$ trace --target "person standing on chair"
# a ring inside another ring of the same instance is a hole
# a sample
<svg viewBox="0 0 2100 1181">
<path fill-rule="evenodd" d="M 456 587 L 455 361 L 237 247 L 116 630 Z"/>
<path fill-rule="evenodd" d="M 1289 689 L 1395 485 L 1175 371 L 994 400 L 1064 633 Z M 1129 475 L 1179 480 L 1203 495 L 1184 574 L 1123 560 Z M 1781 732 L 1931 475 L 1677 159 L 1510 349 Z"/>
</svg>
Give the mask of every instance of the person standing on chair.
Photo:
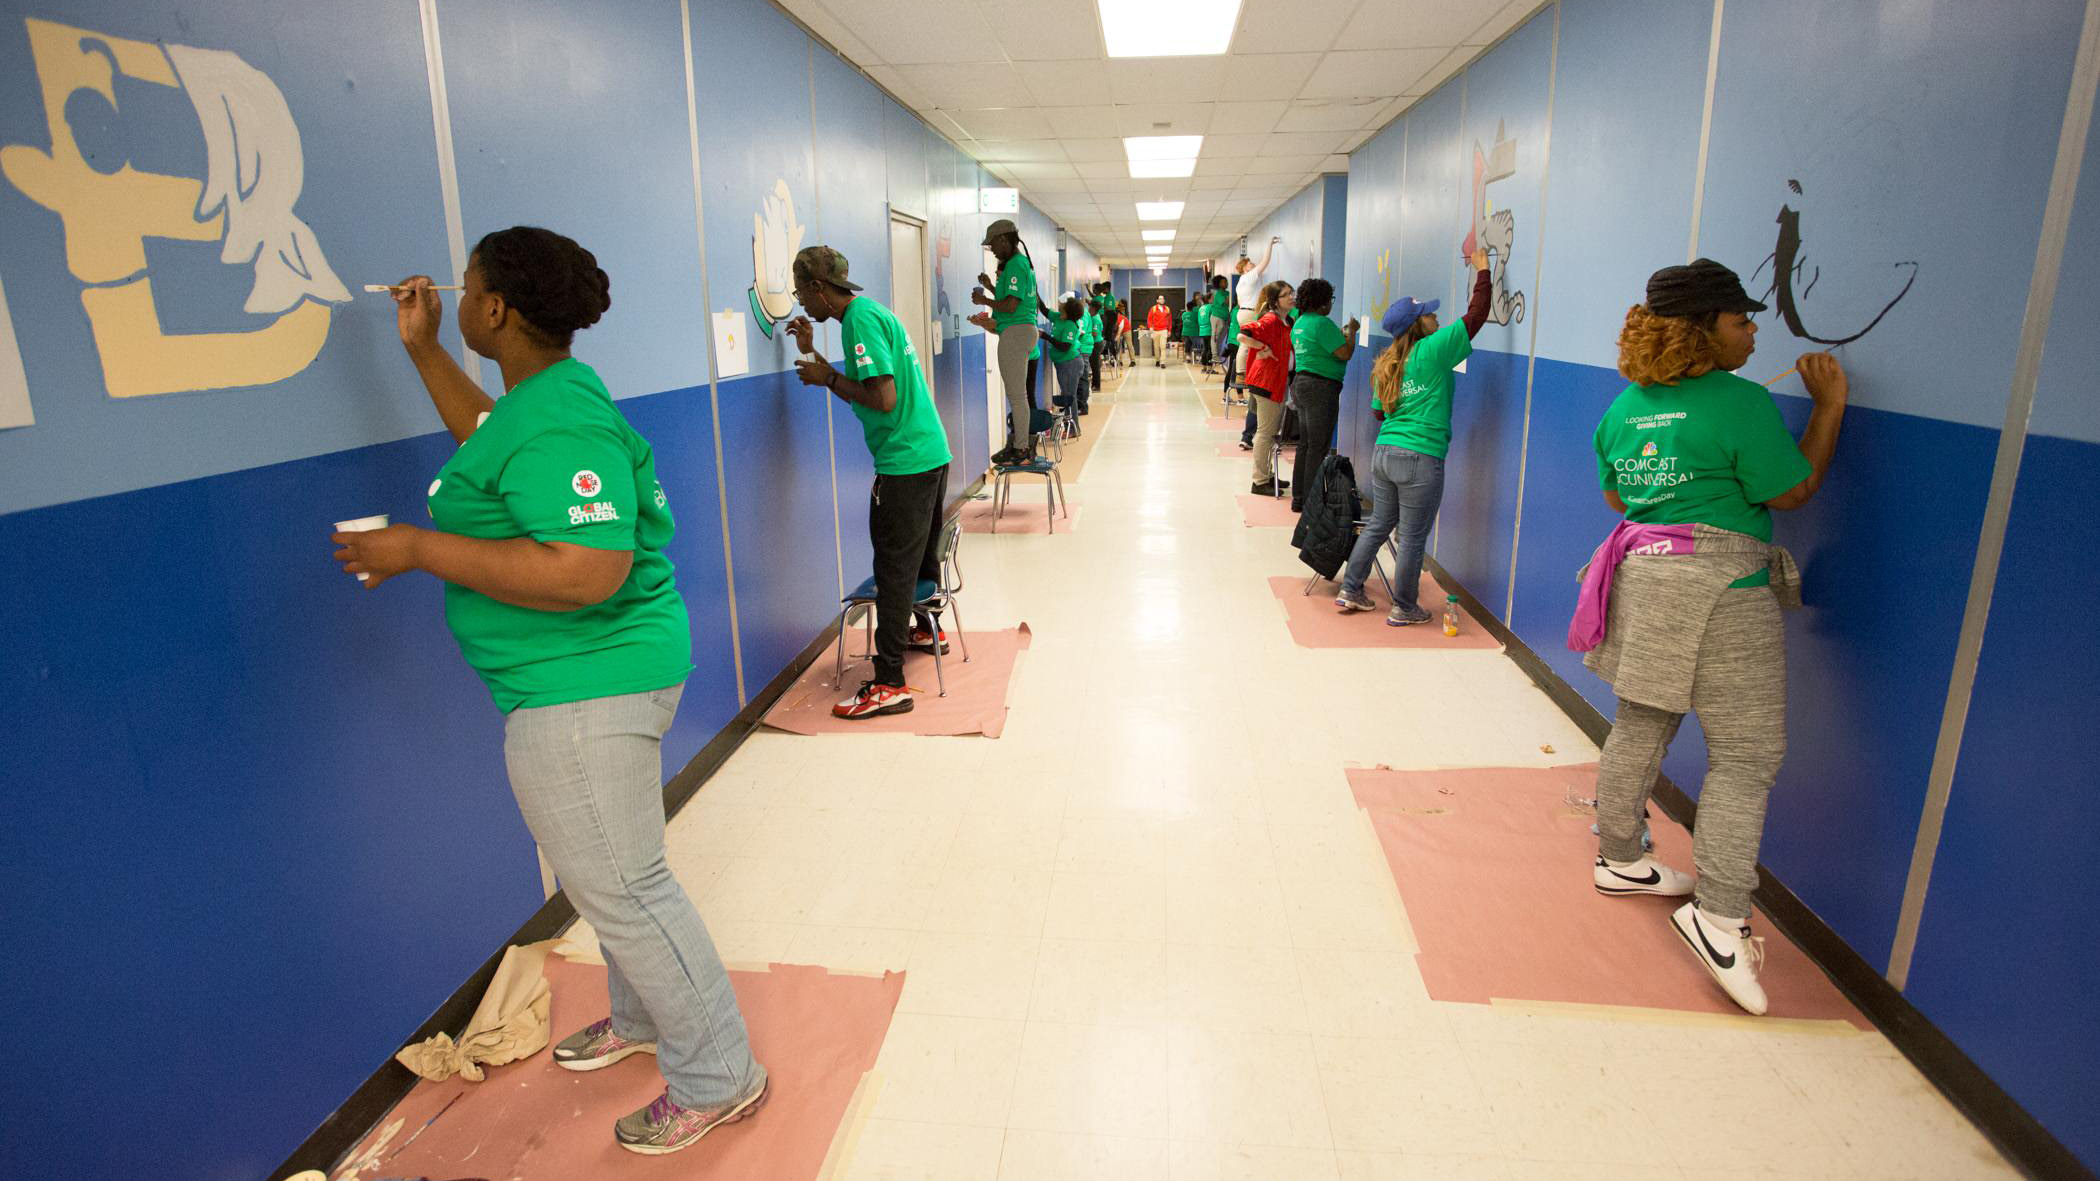
<svg viewBox="0 0 2100 1181">
<path fill-rule="evenodd" d="M 456 448 L 427 492 L 432 529 L 400 524 L 376 531 L 334 534 L 335 558 L 371 592 L 407 571 L 423 570 L 443 581 L 446 623 L 504 716 L 503 761 L 522 816 L 571 903 L 595 927 L 604 951 L 611 1013 L 556 1043 L 551 1058 L 567 1071 L 593 1071 L 639 1053 L 654 1054 L 666 1087 L 655 1101 L 615 1122 L 614 1141 L 627 1150 L 654 1156 L 677 1151 L 758 1110 L 768 1093 L 768 1073 L 754 1058 L 735 994 L 706 926 L 666 860 L 660 748 L 693 667 L 689 617 L 665 553 L 675 527 L 650 444 L 632 428 L 593 369 L 570 354 L 572 338 L 610 308 L 609 279 L 592 254 L 570 238 L 536 227 L 513 227 L 484 236 L 469 256 L 456 321 L 466 346 L 497 364 L 507 393 L 492 400 L 439 341 L 442 303 L 428 276 L 411 276 L 394 288 L 399 336 Z"/>
<path fill-rule="evenodd" d="M 1694 896 L 1670 916 L 1676 934 L 1731 999 L 1750 1014 L 1766 1013 L 1767 997 L 1758 976 L 1762 948 L 1749 926 L 1766 805 L 1786 748 L 1786 664 L 1781 609 L 1800 605 L 1798 570 L 1787 552 L 1772 545 L 1772 509 L 1799 509 L 1817 493 L 1830 467 L 1848 397 L 1848 379 L 1835 359 L 1821 351 L 1800 356 L 1797 369 L 1814 405 L 1798 444 L 1766 388 L 1733 374 L 1753 353 L 1757 327 L 1747 314 L 1763 310 L 1728 267 L 1705 258 L 1658 271 L 1648 280 L 1645 303 L 1629 308 L 1619 340 L 1619 369 L 1630 383 L 1604 412 L 1593 439 L 1603 499 L 1626 518 L 1598 550 L 1587 572 L 1568 641 L 1618 697 L 1616 720 L 1600 757 L 1593 885 L 1603 895 Z M 1657 862 L 1641 845 L 1645 807 L 1665 754 L 1686 713 L 1697 712 L 1708 748 L 1708 770 L 1700 792 L 1692 853 L 1697 878 Z"/>
<path fill-rule="evenodd" d="M 1472 338 L 1486 321 L 1493 287 L 1485 250 L 1476 250 L 1470 261 L 1478 273 L 1463 321 L 1442 327 L 1434 314 L 1440 302 L 1401 297 L 1385 311 L 1380 326 L 1393 341 L 1375 362 L 1372 377 L 1374 412 L 1382 419 L 1371 462 L 1373 511 L 1351 554 L 1335 604 L 1344 613 L 1374 608 L 1363 589 L 1379 548 L 1392 535 L 1399 550 L 1393 584 L 1395 599 L 1385 622 L 1391 626 L 1410 626 L 1432 618 L 1418 603 L 1423 551 L 1441 501 L 1455 387 L 1453 368 L 1470 356 Z"/>
<path fill-rule="evenodd" d="M 1279 485 L 1274 465 L 1275 442 L 1283 414 L 1293 353 L 1288 316 L 1294 305 L 1295 293 L 1290 284 L 1280 280 L 1264 286 L 1257 299 L 1258 318 L 1240 331 L 1238 344 L 1248 359 L 1246 379 L 1251 403 L 1258 420 L 1253 445 L 1254 470 L 1251 494 L 1274 495 L 1289 485 Z"/>
<path fill-rule="evenodd" d="M 946 651 L 946 640 L 931 617 L 913 618 L 918 584 L 939 580 L 939 549 L 951 452 L 909 336 L 897 317 L 850 282 L 847 258 L 825 245 L 799 251 L 793 262 L 794 294 L 807 313 L 787 324 L 805 357 L 795 365 L 803 384 L 824 387 L 847 404 L 861 425 L 876 468 L 869 510 L 876 603 L 875 649 L 872 676 L 832 710 L 835 717 L 854 720 L 910 711 L 914 702 L 903 675 L 904 655 L 911 648 Z M 811 319 L 838 321 L 846 369 L 842 372 L 815 354 Z"/>
<path fill-rule="evenodd" d="M 1168 339 L 1173 327 L 1173 315 L 1163 296 L 1156 296 L 1156 302 L 1147 314 L 1147 324 L 1155 360 L 1155 367 L 1164 367 Z"/>
<path fill-rule="evenodd" d="M 1312 277 L 1298 289 L 1297 306 L 1300 314 L 1292 325 L 1292 344 L 1296 367 L 1290 399 L 1299 412 L 1300 433 L 1291 482 L 1292 511 L 1302 511 L 1304 495 L 1332 446 L 1338 420 L 1342 385 L 1348 363 L 1354 352 L 1358 322 L 1352 318 L 1347 325 L 1337 327 L 1331 317 L 1334 293 L 1330 282 Z"/>
<path fill-rule="evenodd" d="M 1210 336 L 1210 352 L 1214 368 L 1230 364 L 1227 328 L 1232 319 L 1231 296 L 1228 282 L 1223 275 L 1212 275 L 1206 294 L 1203 328 Z"/>
<path fill-rule="evenodd" d="M 983 243 L 998 261 L 998 280 L 980 274 L 971 295 L 972 302 L 989 310 L 998 338 L 997 359 L 1009 410 L 1007 446 L 992 457 L 994 464 L 1015 462 L 1032 455 L 1033 439 L 1030 429 L 1032 402 L 1029 360 L 1037 351 L 1037 292 L 1035 271 L 1013 221 L 1001 218 L 989 224 Z"/>
</svg>

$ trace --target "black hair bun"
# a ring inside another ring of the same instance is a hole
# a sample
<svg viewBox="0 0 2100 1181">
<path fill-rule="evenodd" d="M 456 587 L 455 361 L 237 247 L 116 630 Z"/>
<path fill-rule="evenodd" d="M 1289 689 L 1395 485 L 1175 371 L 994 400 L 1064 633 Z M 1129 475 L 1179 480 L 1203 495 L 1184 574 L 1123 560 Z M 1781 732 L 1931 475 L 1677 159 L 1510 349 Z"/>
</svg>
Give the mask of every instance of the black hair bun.
<svg viewBox="0 0 2100 1181">
<path fill-rule="evenodd" d="M 542 335 L 558 347 L 568 348 L 576 332 L 596 324 L 610 307 L 609 278 L 592 253 L 568 237 L 540 227 L 517 226 L 487 234 L 472 251 L 485 289 L 499 295 Z"/>
</svg>

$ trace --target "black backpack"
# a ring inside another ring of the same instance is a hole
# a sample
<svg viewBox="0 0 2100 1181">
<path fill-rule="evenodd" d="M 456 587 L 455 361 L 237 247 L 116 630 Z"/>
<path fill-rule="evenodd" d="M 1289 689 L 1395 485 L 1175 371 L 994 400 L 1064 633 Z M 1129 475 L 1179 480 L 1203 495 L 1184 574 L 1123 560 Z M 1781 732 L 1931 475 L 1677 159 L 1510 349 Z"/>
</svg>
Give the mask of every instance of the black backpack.
<svg viewBox="0 0 2100 1181">
<path fill-rule="evenodd" d="M 1347 560 L 1355 543 L 1357 525 L 1363 516 L 1351 459 L 1336 451 L 1324 458 L 1307 494 L 1291 541 L 1302 561 L 1323 579 L 1332 580 Z"/>
</svg>

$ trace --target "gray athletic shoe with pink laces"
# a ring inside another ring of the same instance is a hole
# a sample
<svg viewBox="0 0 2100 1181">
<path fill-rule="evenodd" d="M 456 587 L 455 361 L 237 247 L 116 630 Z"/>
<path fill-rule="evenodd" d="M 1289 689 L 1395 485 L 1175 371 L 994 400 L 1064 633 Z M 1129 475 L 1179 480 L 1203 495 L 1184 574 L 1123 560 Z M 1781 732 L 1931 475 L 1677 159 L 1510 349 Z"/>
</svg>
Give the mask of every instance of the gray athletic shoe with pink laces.
<svg viewBox="0 0 2100 1181">
<path fill-rule="evenodd" d="M 623 1038 L 612 1031 L 612 1020 L 608 1017 L 588 1026 L 554 1046 L 553 1057 L 557 1065 L 568 1070 L 584 1072 L 602 1069 L 636 1053 L 657 1053 L 657 1045 L 652 1042 L 635 1041 Z"/>
<path fill-rule="evenodd" d="M 747 1118 L 763 1106 L 769 1086 L 769 1077 L 763 1067 L 756 1067 L 757 1080 L 743 1097 L 712 1107 L 684 1107 L 672 1100 L 667 1090 L 648 1106 L 616 1121 L 615 1136 L 620 1146 L 634 1152 L 649 1155 L 667 1154 L 688 1147 L 716 1128 Z"/>
</svg>

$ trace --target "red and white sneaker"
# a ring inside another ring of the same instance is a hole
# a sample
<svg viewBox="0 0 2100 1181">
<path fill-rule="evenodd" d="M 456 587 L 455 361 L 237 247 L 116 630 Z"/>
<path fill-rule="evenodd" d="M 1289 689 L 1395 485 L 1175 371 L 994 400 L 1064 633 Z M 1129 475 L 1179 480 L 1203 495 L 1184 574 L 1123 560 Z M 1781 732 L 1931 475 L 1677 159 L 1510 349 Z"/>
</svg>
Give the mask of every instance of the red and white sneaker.
<svg viewBox="0 0 2100 1181">
<path fill-rule="evenodd" d="M 864 681 L 857 692 L 834 706 L 832 712 L 835 717 L 854 720 L 911 711 L 915 703 L 907 687 L 878 684 L 872 681 Z"/>
<path fill-rule="evenodd" d="M 930 653 L 935 651 L 936 634 L 914 625 L 910 632 L 907 646 L 908 650 Z M 940 629 L 937 636 L 940 656 L 948 654 L 949 648 L 945 635 L 945 629 Z"/>
</svg>

